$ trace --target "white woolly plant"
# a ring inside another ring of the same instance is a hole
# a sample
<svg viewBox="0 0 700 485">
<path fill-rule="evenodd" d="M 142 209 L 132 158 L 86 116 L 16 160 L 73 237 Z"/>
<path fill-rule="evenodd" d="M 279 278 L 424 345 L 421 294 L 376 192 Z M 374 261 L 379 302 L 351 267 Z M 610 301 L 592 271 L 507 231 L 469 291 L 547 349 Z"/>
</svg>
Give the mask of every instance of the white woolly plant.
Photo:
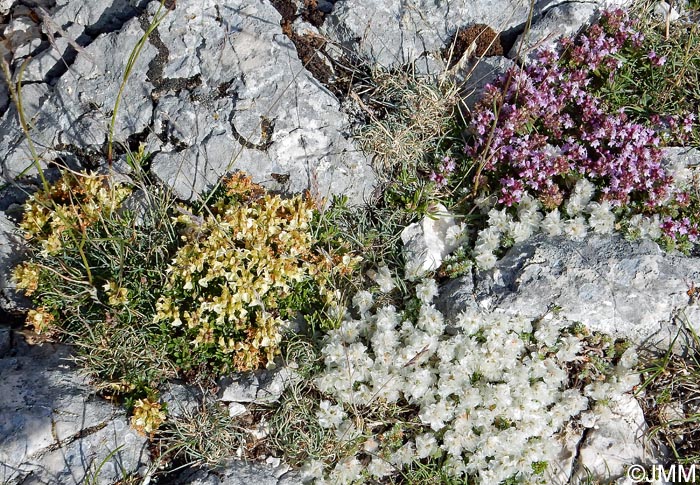
<svg viewBox="0 0 700 485">
<path fill-rule="evenodd" d="M 463 311 L 448 323 L 432 302 L 439 292 L 434 280 L 426 279 L 415 288 L 419 311 L 411 318 L 390 305 L 373 310 L 372 294 L 363 290 L 352 299 L 360 318 L 347 317 L 339 328 L 328 333 L 322 350 L 324 369 L 314 380 L 315 385 L 327 398 L 322 401 L 316 413 L 319 423 L 335 433 L 339 441 L 364 439 L 364 445 L 353 455 L 328 463 L 309 461 L 303 469 L 307 483 L 347 484 L 397 475 L 412 463 L 434 459 L 442 460 L 444 473 L 456 478 L 469 476 L 481 483 L 496 484 L 515 476 L 523 483 L 547 483 L 547 467 L 562 449 L 561 435 L 585 410 L 587 421 L 595 413 L 594 402 L 606 400 L 628 391 L 638 383 L 638 376 L 630 371 L 636 359 L 635 351 L 627 350 L 614 366 L 612 358 L 608 358 L 606 370 L 591 378 L 587 386 L 570 387 L 571 375 L 585 359 L 586 338 L 571 322 L 549 315 L 535 323 L 526 318 L 498 313 L 487 314 L 472 310 Z M 376 409 L 392 408 L 413 409 L 411 421 L 389 429 L 386 422 L 366 418 Z"/>
<path fill-rule="evenodd" d="M 497 252 L 501 249 L 526 240 L 540 232 L 553 236 L 565 236 L 575 240 L 581 240 L 590 232 L 601 234 L 610 234 L 615 230 L 623 229 L 623 225 L 618 222 L 610 201 L 595 202 L 591 200 L 596 189 L 591 182 L 581 178 L 577 183 L 569 199 L 563 206 L 563 210 L 555 209 L 548 212 L 544 211 L 539 201 L 532 198 L 529 194 L 525 194 L 517 207 L 517 218 L 505 209 L 497 210 L 489 207 L 488 200 L 481 201 L 480 206 L 488 211 L 488 226 L 479 232 L 472 255 L 477 266 L 484 270 L 493 268 L 498 259 Z M 648 238 L 653 240 L 661 237 L 660 222 L 659 215 L 647 216 L 637 214 L 625 219 L 623 234 L 631 238 Z"/>
</svg>

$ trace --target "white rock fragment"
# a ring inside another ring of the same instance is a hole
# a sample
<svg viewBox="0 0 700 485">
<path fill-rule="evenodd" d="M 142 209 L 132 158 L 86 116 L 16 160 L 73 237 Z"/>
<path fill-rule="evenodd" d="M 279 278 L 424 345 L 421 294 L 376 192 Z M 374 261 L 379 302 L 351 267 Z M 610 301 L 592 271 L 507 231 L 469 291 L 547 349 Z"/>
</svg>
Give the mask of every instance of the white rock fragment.
<svg viewBox="0 0 700 485">
<path fill-rule="evenodd" d="M 273 370 L 261 370 L 250 373 L 237 374 L 233 376 L 222 379 L 220 383 L 219 400 L 230 403 L 247 403 L 251 402 L 262 403 L 268 403 L 276 401 L 290 384 L 297 382 L 300 378 L 298 374 L 286 367 L 280 367 Z"/>
<path fill-rule="evenodd" d="M 549 484 L 556 485 L 563 485 L 571 483 L 571 477 L 576 459 L 577 455 L 577 447 L 583 435 L 582 431 L 575 431 L 571 430 L 560 437 L 562 448 L 555 461 L 550 462 L 549 466 L 546 472 L 546 477 Z"/>
<path fill-rule="evenodd" d="M 574 484 L 588 476 L 599 477 L 609 480 L 624 476 L 627 467 L 634 464 L 651 464 L 655 462 L 654 456 L 645 446 L 645 434 L 647 430 L 647 425 L 641 407 L 635 398 L 628 394 L 621 394 L 610 400 L 609 407 L 600 406 L 595 410 L 598 417 L 595 427 L 590 429 L 580 449 L 578 463 L 574 475 Z"/>
<path fill-rule="evenodd" d="M 654 15 L 666 21 L 674 22 L 680 18 L 680 15 L 676 8 L 671 6 L 665 1 L 659 1 L 655 6 L 654 11 Z"/>
<path fill-rule="evenodd" d="M 10 9 L 13 5 L 15 0 L 0 0 L 0 15 L 4 15 L 8 13 Z"/>
<path fill-rule="evenodd" d="M 424 217 L 422 221 L 409 225 L 402 231 L 401 236 L 404 245 L 403 249 L 406 263 L 405 272 L 408 279 L 415 280 L 428 272 L 437 269 L 442 263 L 443 259 L 458 247 L 463 240 L 464 224 L 457 224 L 454 218 L 442 204 L 437 204 L 434 208 L 431 215 Z"/>
<path fill-rule="evenodd" d="M 231 402 L 228 407 L 229 411 L 229 416 L 233 418 L 234 417 L 240 416 L 246 413 L 247 409 L 245 405 L 235 402 Z"/>
</svg>

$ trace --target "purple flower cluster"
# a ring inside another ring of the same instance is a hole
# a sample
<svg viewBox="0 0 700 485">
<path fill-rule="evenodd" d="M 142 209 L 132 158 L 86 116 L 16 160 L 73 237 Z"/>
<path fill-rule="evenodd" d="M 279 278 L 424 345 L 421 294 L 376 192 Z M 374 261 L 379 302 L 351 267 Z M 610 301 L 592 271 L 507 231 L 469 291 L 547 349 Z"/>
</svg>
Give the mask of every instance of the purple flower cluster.
<svg viewBox="0 0 700 485">
<path fill-rule="evenodd" d="M 454 172 L 456 168 L 456 163 L 454 159 L 446 155 L 442 160 L 439 167 L 437 171 L 432 171 L 430 175 L 429 174 L 429 179 L 434 182 L 437 188 L 441 188 L 447 185 L 449 178 Z"/>
<path fill-rule="evenodd" d="M 677 220 L 670 217 L 666 217 L 662 222 L 660 227 L 664 234 L 669 237 L 674 241 L 681 241 L 685 239 L 694 244 L 698 242 L 700 234 L 700 231 L 697 224 L 693 223 L 687 216 Z"/>
<path fill-rule="evenodd" d="M 653 65 L 659 67 L 664 65 L 666 61 L 666 57 L 664 56 L 658 56 L 656 52 L 653 50 L 648 53 L 648 57 L 652 64 Z"/>
<path fill-rule="evenodd" d="M 691 136 L 696 117 L 691 112 L 682 117 L 677 115 L 673 115 L 661 116 L 656 114 L 650 116 L 650 124 L 663 140 L 665 144 L 669 145 L 674 144 L 679 145 L 683 145 L 688 142 Z"/>
<path fill-rule="evenodd" d="M 535 62 L 522 68 L 514 67 L 499 78 L 494 85 L 487 86 L 485 98 L 478 105 L 470 126 L 475 136 L 465 149 L 466 154 L 479 160 L 483 165 L 483 171 L 489 178 L 498 180 L 499 202 L 509 206 L 519 202 L 525 190 L 536 196 L 547 206 L 555 206 L 562 202 L 562 191 L 567 191 L 567 178 L 585 176 L 601 189 L 601 198 L 616 206 L 643 201 L 649 209 L 655 207 L 668 196 L 672 181 L 661 166 L 660 138 L 655 130 L 630 121 L 623 112 L 610 113 L 602 100 L 592 94 L 590 89 L 600 71 L 614 71 L 620 61 L 615 55 L 629 43 L 636 45 L 643 40 L 625 14 L 620 10 L 604 14 L 603 21 L 574 39 L 565 39 L 563 55 L 549 49 L 539 52 Z"/>
</svg>

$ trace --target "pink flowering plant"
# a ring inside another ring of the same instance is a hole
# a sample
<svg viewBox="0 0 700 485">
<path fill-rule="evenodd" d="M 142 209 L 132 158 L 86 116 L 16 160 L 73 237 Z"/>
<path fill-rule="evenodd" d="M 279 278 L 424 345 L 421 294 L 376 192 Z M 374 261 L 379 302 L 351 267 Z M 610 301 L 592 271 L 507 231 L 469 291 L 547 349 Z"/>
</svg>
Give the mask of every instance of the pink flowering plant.
<svg viewBox="0 0 700 485">
<path fill-rule="evenodd" d="M 586 198 L 587 203 L 604 205 L 618 223 L 616 229 L 626 227 L 625 220 L 636 214 L 659 216 L 661 233 L 657 237 L 670 248 L 689 251 L 698 240 L 698 202 L 697 181 L 686 175 L 680 184 L 673 174 L 683 167 L 665 167 L 661 148 L 666 145 L 691 143 L 699 129 L 692 112 L 656 113 L 644 123 L 609 96 L 625 66 L 632 63 L 637 71 L 652 73 L 666 65 L 666 57 L 644 46 L 645 36 L 636 29 L 636 23 L 620 10 L 603 13 L 601 21 L 578 36 L 561 40 L 562 50 L 542 50 L 535 53 L 534 61 L 522 67 L 514 66 L 487 87 L 485 97 L 475 106 L 468 128 L 472 135 L 464 149 L 465 154 L 477 163 L 477 170 L 471 175 L 475 191 L 483 195 L 496 194 L 495 207 L 516 209 L 526 195 L 531 196 L 546 211 L 558 211 L 570 197 L 576 196 L 574 189 L 578 181 L 585 179 L 593 184 L 593 190 Z M 564 210 L 572 218 L 592 210 Z"/>
</svg>

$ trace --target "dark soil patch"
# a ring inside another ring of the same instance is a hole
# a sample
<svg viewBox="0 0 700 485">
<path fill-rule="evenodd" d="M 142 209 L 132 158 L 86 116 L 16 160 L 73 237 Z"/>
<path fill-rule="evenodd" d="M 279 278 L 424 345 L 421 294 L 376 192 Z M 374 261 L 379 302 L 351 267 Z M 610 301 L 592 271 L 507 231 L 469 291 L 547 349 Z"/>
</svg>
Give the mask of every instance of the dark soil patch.
<svg viewBox="0 0 700 485">
<path fill-rule="evenodd" d="M 298 35 L 292 28 L 293 21 L 298 17 L 296 3 L 292 0 L 272 0 L 273 5 L 282 17 L 281 24 L 283 33 L 294 43 L 299 58 L 307 70 L 319 81 L 330 88 L 330 82 L 334 73 L 322 55 L 326 42 L 322 37 L 311 35 Z M 315 26 L 321 26 L 326 15 L 317 9 L 317 0 L 305 0 L 301 15 L 304 20 Z"/>
<path fill-rule="evenodd" d="M 320 26 L 325 18 L 325 14 L 318 7 L 318 0 L 304 0 L 304 5 L 298 12 L 295 0 L 270 0 L 282 17 L 281 24 L 283 33 L 292 41 L 296 48 L 297 54 L 303 65 L 312 75 L 316 79 L 333 93 L 341 101 L 347 96 L 350 89 L 358 80 L 369 76 L 368 68 L 358 60 L 344 58 L 339 61 L 333 59 L 325 53 L 326 39 L 318 35 L 309 34 L 303 35 L 297 34 L 292 27 L 294 21 L 299 17 L 315 26 Z"/>
<path fill-rule="evenodd" d="M 280 14 L 282 17 L 282 24 L 286 21 L 293 22 L 297 15 L 297 8 L 294 0 L 271 0 L 271 2 L 275 8 Z"/>
<path fill-rule="evenodd" d="M 301 60 L 305 68 L 319 81 L 324 85 L 328 86 L 333 75 L 333 71 L 326 62 L 322 54 L 326 41 L 322 38 L 316 36 L 306 35 L 299 35 L 292 31 L 291 24 L 283 24 L 283 31 L 295 45 L 299 59 Z"/>
<path fill-rule="evenodd" d="M 499 34 L 490 27 L 484 24 L 475 24 L 468 27 L 460 28 L 452 38 L 442 52 L 443 57 L 449 61 L 449 68 L 453 67 L 468 51 L 473 50 L 469 55 L 475 57 L 502 56 L 504 51 Z"/>
<path fill-rule="evenodd" d="M 304 7 L 302 11 L 302 17 L 303 19 L 316 27 L 320 27 L 323 23 L 325 19 L 325 13 L 318 9 L 318 4 L 317 0 L 304 0 Z"/>
</svg>

